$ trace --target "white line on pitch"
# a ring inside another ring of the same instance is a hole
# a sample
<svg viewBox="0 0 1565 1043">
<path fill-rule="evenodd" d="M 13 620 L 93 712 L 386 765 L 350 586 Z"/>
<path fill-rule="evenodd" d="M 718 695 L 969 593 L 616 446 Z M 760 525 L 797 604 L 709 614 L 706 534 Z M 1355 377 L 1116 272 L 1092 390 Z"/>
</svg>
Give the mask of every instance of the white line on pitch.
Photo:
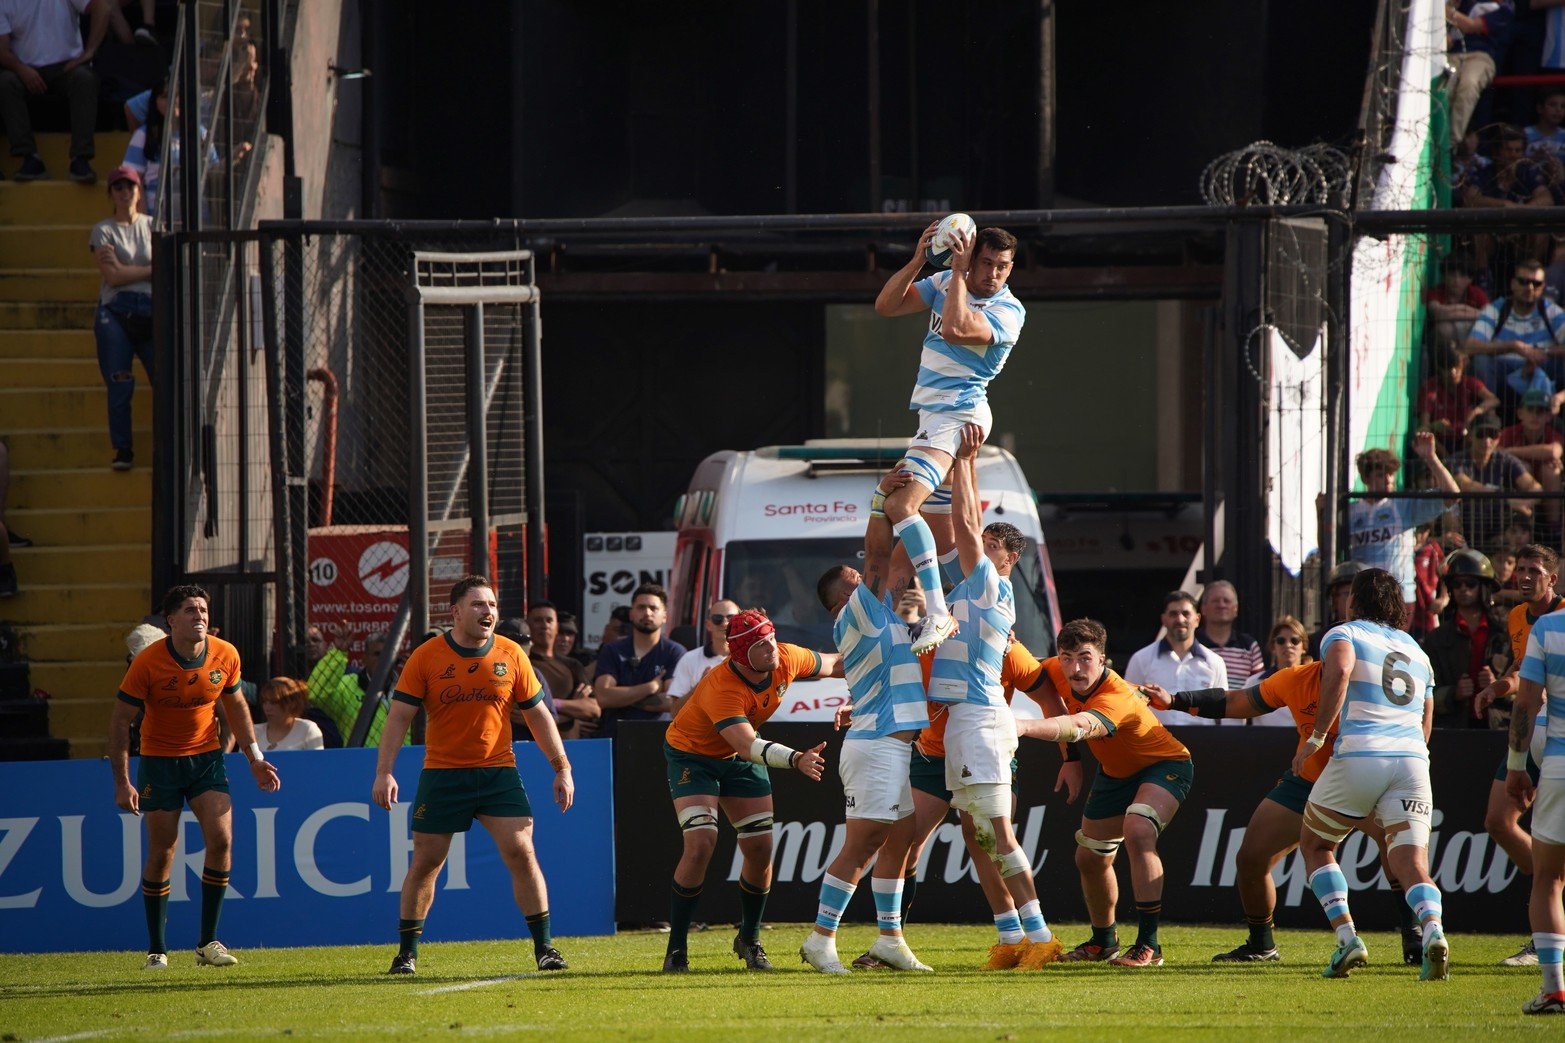
<svg viewBox="0 0 1565 1043">
<path fill-rule="evenodd" d="M 520 974 L 483 980 L 459 983 L 418 991 L 416 995 L 431 995 L 471 990 L 512 981 L 520 980 L 537 976 L 530 974 Z"/>
</svg>

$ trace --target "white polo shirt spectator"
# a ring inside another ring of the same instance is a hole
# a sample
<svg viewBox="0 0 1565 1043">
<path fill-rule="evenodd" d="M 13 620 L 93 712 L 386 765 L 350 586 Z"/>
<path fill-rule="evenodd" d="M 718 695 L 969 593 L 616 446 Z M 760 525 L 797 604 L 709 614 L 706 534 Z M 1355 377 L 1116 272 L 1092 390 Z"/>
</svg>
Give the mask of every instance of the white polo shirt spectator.
<svg viewBox="0 0 1565 1043">
<path fill-rule="evenodd" d="M 1164 597 L 1161 621 L 1166 635 L 1132 655 L 1122 676 L 1133 684 L 1157 684 L 1170 693 L 1215 688 L 1227 689 L 1229 685 L 1226 665 L 1216 652 L 1196 641 L 1195 632 L 1202 622 L 1195 598 L 1185 591 L 1172 591 Z M 1178 711 L 1154 711 L 1162 724 L 1174 726 L 1207 726 L 1223 723 Z"/>
<path fill-rule="evenodd" d="M 705 624 L 706 639 L 701 646 L 690 650 L 677 662 L 669 684 L 668 694 L 671 698 L 680 699 L 689 694 L 707 671 L 721 663 L 728 655 L 726 632 L 727 622 L 740 610 L 735 602 L 720 599 L 710 606 Z"/>
</svg>

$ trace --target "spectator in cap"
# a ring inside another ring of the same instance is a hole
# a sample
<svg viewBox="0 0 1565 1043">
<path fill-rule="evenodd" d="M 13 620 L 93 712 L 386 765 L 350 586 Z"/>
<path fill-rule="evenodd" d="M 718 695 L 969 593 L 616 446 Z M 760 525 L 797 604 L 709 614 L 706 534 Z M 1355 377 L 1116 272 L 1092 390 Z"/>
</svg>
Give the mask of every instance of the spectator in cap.
<svg viewBox="0 0 1565 1043">
<path fill-rule="evenodd" d="M 1454 461 L 1452 469 L 1459 487 L 1463 492 L 1539 492 L 1541 487 L 1521 459 L 1497 447 L 1502 426 L 1496 414 L 1486 412 L 1470 425 L 1466 452 Z M 1469 501 L 1463 504 L 1462 530 L 1471 546 L 1492 547 L 1498 545 L 1503 535 L 1513 528 L 1525 528 L 1530 532 L 1535 501 L 1528 499 Z M 1521 525 L 1514 524 L 1519 517 Z"/>
<path fill-rule="evenodd" d="M 1451 554 L 1446 563 L 1445 584 L 1452 597 L 1439 625 L 1422 642 L 1432 667 L 1435 722 L 1440 727 L 1487 728 L 1487 717 L 1475 708 L 1474 694 L 1489 686 L 1510 665 L 1510 639 L 1504 614 L 1493 605 L 1493 595 L 1497 586 L 1495 573 L 1488 557 L 1473 549 L 1463 549 Z"/>
<path fill-rule="evenodd" d="M 152 334 L 152 219 L 141 210 L 142 176 L 133 168 L 121 165 L 108 177 L 108 193 L 112 204 L 113 216 L 95 224 L 88 240 L 102 278 L 94 327 L 100 371 L 107 390 L 108 420 L 113 470 L 129 470 L 133 465 L 132 404 L 135 388 L 134 360 L 139 357 L 149 382 L 153 379 Z"/>
</svg>

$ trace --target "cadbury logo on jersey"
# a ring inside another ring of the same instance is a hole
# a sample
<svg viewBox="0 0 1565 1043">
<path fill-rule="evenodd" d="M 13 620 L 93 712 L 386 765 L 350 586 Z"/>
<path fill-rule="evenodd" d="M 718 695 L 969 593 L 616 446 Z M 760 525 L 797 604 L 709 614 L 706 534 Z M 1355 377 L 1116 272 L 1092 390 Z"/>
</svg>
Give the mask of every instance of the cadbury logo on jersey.
<svg viewBox="0 0 1565 1043">
<path fill-rule="evenodd" d="M 505 694 L 493 692 L 481 687 L 476 687 L 469 690 L 458 685 L 448 687 L 440 691 L 436 697 L 441 704 L 446 705 L 467 702 L 484 702 L 498 704 L 504 703 L 509 696 Z"/>
<path fill-rule="evenodd" d="M 187 699 L 179 696 L 161 697 L 156 700 L 158 706 L 173 709 L 184 709 L 199 708 L 209 702 L 204 695 L 195 695 Z"/>
</svg>

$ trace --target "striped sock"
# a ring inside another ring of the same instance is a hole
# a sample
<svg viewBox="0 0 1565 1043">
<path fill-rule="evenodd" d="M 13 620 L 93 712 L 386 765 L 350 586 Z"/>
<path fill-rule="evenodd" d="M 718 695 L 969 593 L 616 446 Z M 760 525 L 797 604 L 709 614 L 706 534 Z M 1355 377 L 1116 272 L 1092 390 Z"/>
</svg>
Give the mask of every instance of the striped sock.
<svg viewBox="0 0 1565 1043">
<path fill-rule="evenodd" d="M 1429 940 L 1430 927 L 1440 927 L 1443 911 L 1441 892 L 1431 883 L 1419 883 L 1406 890 L 1406 903 L 1417 917 L 1420 926 L 1424 928 L 1426 946 Z"/>
<path fill-rule="evenodd" d="M 950 614 L 944 598 L 934 537 L 927 523 L 919 515 L 915 514 L 893 525 L 894 534 L 900 538 L 916 573 L 925 598 L 926 610 L 931 617 L 943 617 Z"/>
<path fill-rule="evenodd" d="M 835 933 L 847 906 L 857 885 L 824 873 L 821 886 L 817 917 L 815 922 L 816 926 L 829 933 Z M 879 901 L 877 896 L 877 913 L 879 909 Z"/>
<path fill-rule="evenodd" d="M 1336 933 L 1339 944 L 1347 945 L 1356 935 L 1348 904 L 1348 889 L 1345 877 L 1336 863 L 1330 861 L 1309 876 L 1309 883 Z"/>
<path fill-rule="evenodd" d="M 399 919 L 398 931 L 399 937 L 399 955 L 408 955 L 416 958 L 418 954 L 418 947 L 424 924 L 424 919 L 405 919 Z"/>
<path fill-rule="evenodd" d="M 142 892 L 149 938 L 149 953 L 167 953 L 166 936 L 167 909 L 171 887 L 169 880 L 155 881 L 142 879 Z"/>
<path fill-rule="evenodd" d="M 1539 967 L 1542 974 L 1542 992 L 1551 994 L 1565 991 L 1565 959 L 1565 934 L 1534 932 L 1533 939 L 1539 962 Z"/>
<path fill-rule="evenodd" d="M 204 946 L 215 940 L 222 903 L 226 893 L 231 871 L 218 869 L 207 866 L 203 868 L 201 894 L 201 921 L 200 946 Z"/>
<path fill-rule="evenodd" d="M 889 880 L 877 878 L 872 879 L 872 888 L 877 914 L 877 923 L 882 932 L 900 932 L 902 924 L 901 912 L 903 880 L 900 876 Z"/>
<path fill-rule="evenodd" d="M 993 917 L 998 933 L 998 939 L 1001 944 L 1013 944 L 1023 941 L 1025 937 L 1020 917 L 1017 911 L 1013 909 Z"/>
<path fill-rule="evenodd" d="M 1020 923 L 1028 941 L 1038 943 L 1053 941 L 1053 935 L 1046 923 L 1041 911 L 1041 902 L 1035 898 L 1021 906 L 1018 911 Z"/>
</svg>

